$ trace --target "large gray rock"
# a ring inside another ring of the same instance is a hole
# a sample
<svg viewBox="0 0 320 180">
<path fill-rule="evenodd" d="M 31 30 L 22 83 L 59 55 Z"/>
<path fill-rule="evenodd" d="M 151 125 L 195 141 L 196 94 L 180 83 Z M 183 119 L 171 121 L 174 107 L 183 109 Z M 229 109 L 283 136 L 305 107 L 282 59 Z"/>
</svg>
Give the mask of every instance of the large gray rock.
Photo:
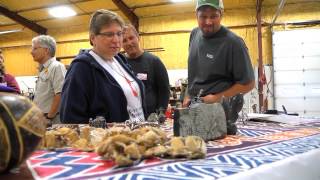
<svg viewBox="0 0 320 180">
<path fill-rule="evenodd" d="M 227 129 L 225 111 L 220 103 L 209 104 L 201 103 L 197 103 L 187 108 L 179 108 L 175 110 L 174 115 L 174 136 L 186 136 L 193 135 L 202 137 L 205 141 L 217 139 L 222 138 L 227 135 Z"/>
</svg>

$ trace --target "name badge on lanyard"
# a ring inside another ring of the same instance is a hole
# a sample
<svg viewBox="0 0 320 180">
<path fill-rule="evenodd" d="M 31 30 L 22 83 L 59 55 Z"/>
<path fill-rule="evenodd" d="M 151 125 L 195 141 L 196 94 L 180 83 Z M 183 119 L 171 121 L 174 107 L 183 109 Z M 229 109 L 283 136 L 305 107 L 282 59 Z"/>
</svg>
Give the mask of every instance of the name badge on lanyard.
<svg viewBox="0 0 320 180">
<path fill-rule="evenodd" d="M 140 80 L 147 80 L 147 73 L 139 73 L 135 76 Z"/>
</svg>

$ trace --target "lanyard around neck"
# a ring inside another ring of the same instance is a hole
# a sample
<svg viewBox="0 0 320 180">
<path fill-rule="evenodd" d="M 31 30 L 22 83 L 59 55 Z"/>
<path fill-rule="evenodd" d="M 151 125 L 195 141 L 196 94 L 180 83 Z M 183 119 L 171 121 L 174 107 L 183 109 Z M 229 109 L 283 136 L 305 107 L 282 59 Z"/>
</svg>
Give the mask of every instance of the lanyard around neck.
<svg viewBox="0 0 320 180">
<path fill-rule="evenodd" d="M 135 88 L 132 84 L 132 81 L 131 81 L 127 78 L 125 74 L 122 70 L 121 67 L 119 67 L 118 63 L 113 60 L 113 64 L 111 61 L 111 63 L 107 62 L 106 63 L 112 70 L 125 79 L 125 80 L 129 86 L 131 90 L 133 95 L 136 97 L 138 96 L 137 90 Z M 115 64 L 115 66 L 111 65 L 114 64 Z"/>
</svg>

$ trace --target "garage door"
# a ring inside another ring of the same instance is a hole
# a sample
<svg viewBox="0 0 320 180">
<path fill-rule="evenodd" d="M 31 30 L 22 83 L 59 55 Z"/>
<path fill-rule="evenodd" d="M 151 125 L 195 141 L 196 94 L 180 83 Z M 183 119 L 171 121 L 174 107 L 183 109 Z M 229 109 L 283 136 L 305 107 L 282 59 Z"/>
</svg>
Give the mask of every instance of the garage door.
<svg viewBox="0 0 320 180">
<path fill-rule="evenodd" d="M 276 109 L 281 110 L 283 104 L 289 112 L 296 112 L 303 116 L 320 116 L 320 29 L 310 29 L 308 30 L 302 30 L 280 31 L 273 33 L 273 54 L 274 76 L 274 103 Z"/>
</svg>

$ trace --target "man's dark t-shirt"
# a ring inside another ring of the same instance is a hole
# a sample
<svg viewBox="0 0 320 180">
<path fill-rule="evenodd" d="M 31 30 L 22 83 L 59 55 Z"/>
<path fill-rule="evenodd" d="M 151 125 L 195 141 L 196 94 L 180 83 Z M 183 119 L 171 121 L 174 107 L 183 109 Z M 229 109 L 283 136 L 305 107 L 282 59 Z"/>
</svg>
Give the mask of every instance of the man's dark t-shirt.
<svg viewBox="0 0 320 180">
<path fill-rule="evenodd" d="M 226 28 L 221 26 L 220 30 L 210 37 L 204 37 L 201 30 L 198 28 L 193 29 L 190 36 L 188 64 L 188 86 L 189 94 L 192 98 L 197 95 L 202 88 L 203 90 L 202 96 L 221 92 L 229 88 L 236 83 L 243 84 L 249 83 L 250 81 L 254 80 L 254 74 L 247 48 L 243 40 L 238 36 Z"/>
<path fill-rule="evenodd" d="M 137 78 L 141 80 L 144 83 L 146 91 L 146 100 L 147 118 L 150 113 L 156 112 L 156 110 L 161 109 L 166 110 L 169 101 L 170 89 L 169 84 L 169 80 L 166 68 L 158 57 L 153 55 L 149 52 L 145 52 L 137 58 L 133 59 L 127 58 L 129 63 Z"/>
</svg>

